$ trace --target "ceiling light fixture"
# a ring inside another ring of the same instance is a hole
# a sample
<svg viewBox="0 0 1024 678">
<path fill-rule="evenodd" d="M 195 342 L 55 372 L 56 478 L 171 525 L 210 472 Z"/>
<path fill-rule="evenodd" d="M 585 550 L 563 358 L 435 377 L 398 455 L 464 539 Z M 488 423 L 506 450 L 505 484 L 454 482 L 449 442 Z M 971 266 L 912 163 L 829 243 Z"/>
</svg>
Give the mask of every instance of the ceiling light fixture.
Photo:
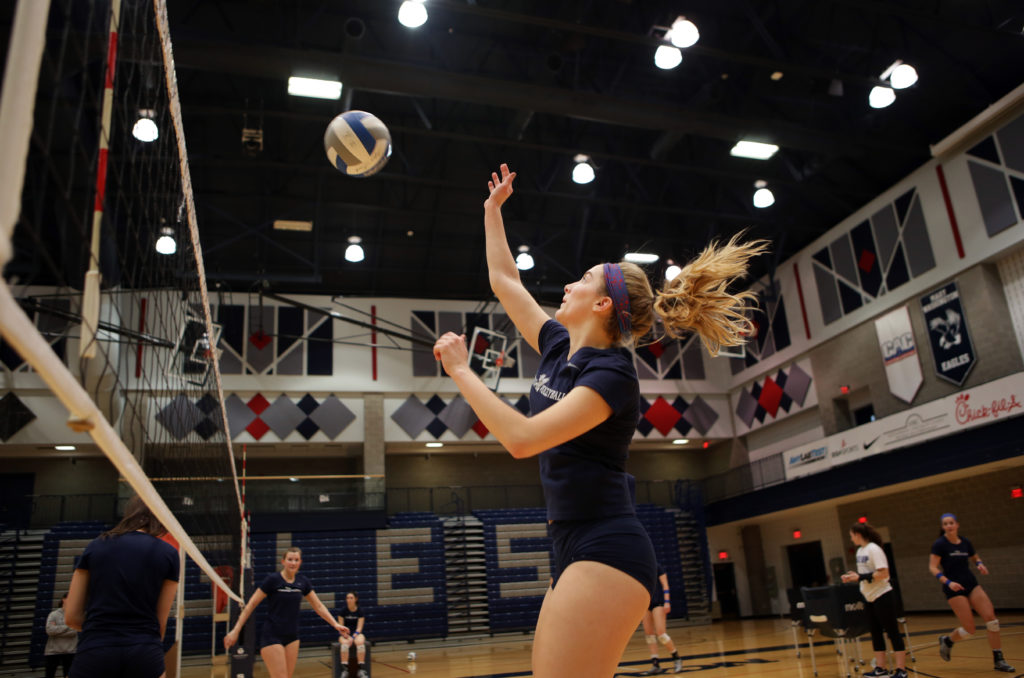
<svg viewBox="0 0 1024 678">
<path fill-rule="evenodd" d="M 773 71 L 769 78 L 773 81 L 779 81 L 784 77 L 784 73 L 781 71 Z"/>
<path fill-rule="evenodd" d="M 736 157 L 740 157 L 763 160 L 771 158 L 779 149 L 777 145 L 747 140 L 740 140 L 734 145 L 730 151 L 730 155 Z"/>
<path fill-rule="evenodd" d="M 273 221 L 273 230 L 280 230 L 306 232 L 311 232 L 313 228 L 313 221 L 295 220 L 287 220 L 279 219 Z"/>
<path fill-rule="evenodd" d="M 753 203 L 756 208 L 765 208 L 774 204 L 775 200 L 774 196 L 771 190 L 767 188 L 767 182 L 763 180 L 759 180 L 755 182 L 756 191 L 753 196 Z"/>
<path fill-rule="evenodd" d="M 439 448 L 443 447 L 443 443 L 439 442 L 427 442 L 425 447 L 432 448 Z"/>
<path fill-rule="evenodd" d="M 145 143 L 150 143 L 158 139 L 159 135 L 159 130 L 154 120 L 156 112 L 152 109 L 139 109 L 139 119 L 135 123 L 132 130 L 132 134 L 136 139 Z"/>
<path fill-rule="evenodd" d="M 155 248 L 157 252 L 163 255 L 172 255 L 176 253 L 177 248 L 172 227 L 164 226 L 159 229 L 160 235 L 155 244 Z"/>
<path fill-rule="evenodd" d="M 688 443 L 689 443 L 689 439 L 683 438 L 679 438 L 681 439 L 674 439 L 672 442 L 673 445 L 684 445 Z"/>
<path fill-rule="evenodd" d="M 404 26 L 408 28 L 417 28 L 423 25 L 428 19 L 428 14 L 424 4 L 425 0 L 406 0 L 401 5 L 398 12 L 398 21 Z"/>
<path fill-rule="evenodd" d="M 660 69 L 665 70 L 670 70 L 675 68 L 680 65 L 683 59 L 682 52 L 679 48 L 666 44 L 658 47 L 655 53 L 654 58 L 655 65 Z"/>
<path fill-rule="evenodd" d="M 678 48 L 686 48 L 692 46 L 698 42 L 700 35 L 698 28 L 693 22 L 681 15 L 676 18 L 666 36 L 673 45 Z"/>
<path fill-rule="evenodd" d="M 54 450 L 61 451 L 73 451 L 77 448 L 73 445 L 56 445 Z"/>
<path fill-rule="evenodd" d="M 363 261 L 365 257 L 364 251 L 361 245 L 361 238 L 358 236 L 351 236 L 346 240 L 349 244 L 346 249 L 344 255 L 345 260 L 353 263 L 357 263 Z"/>
<path fill-rule="evenodd" d="M 672 264 L 666 268 L 665 275 L 666 279 L 672 281 L 681 273 L 681 269 L 678 265 Z"/>
<path fill-rule="evenodd" d="M 326 80 L 293 76 L 288 78 L 288 93 L 295 96 L 336 100 L 340 99 L 343 86 L 340 81 L 332 80 Z"/>
<path fill-rule="evenodd" d="M 879 109 L 887 107 L 895 101 L 896 96 L 894 91 L 891 87 L 879 86 L 874 86 L 869 93 L 869 104 L 872 108 Z"/>
<path fill-rule="evenodd" d="M 648 264 L 653 263 L 659 259 L 659 254 L 636 252 L 629 252 L 624 255 L 624 260 L 630 262 L 640 264 Z"/>
<path fill-rule="evenodd" d="M 595 179 L 596 175 L 595 169 L 589 156 L 585 154 L 577 154 L 574 158 L 575 165 L 572 171 L 572 180 L 578 184 L 587 184 L 591 182 Z"/>
<path fill-rule="evenodd" d="M 893 89 L 904 89 L 913 85 L 918 81 L 918 75 L 915 68 L 899 59 L 896 59 L 880 76 L 880 80 L 888 80 Z"/>
<path fill-rule="evenodd" d="M 531 254 L 529 254 L 529 246 L 525 245 L 521 245 L 518 249 L 519 254 L 516 257 L 515 261 L 517 269 L 523 271 L 532 269 L 535 264 L 534 260 Z"/>
</svg>

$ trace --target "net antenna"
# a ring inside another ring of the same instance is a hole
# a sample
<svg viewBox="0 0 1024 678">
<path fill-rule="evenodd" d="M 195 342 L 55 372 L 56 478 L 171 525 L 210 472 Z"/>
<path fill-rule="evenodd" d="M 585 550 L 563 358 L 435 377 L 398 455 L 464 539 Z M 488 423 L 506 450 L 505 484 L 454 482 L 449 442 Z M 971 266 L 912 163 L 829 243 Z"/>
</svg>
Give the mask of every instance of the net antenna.
<svg viewBox="0 0 1024 678">
<path fill-rule="evenodd" d="M 241 501 L 218 364 L 220 328 L 212 321 L 164 0 L 130 3 L 119 0 L 18 0 L 0 99 L 0 268 L 5 276 L 0 285 L 0 379 L 10 385 L 14 374 L 45 385 L 68 411 L 68 427 L 88 434 L 122 476 L 119 498 L 138 493 L 202 573 L 231 599 L 244 602 L 220 577 L 245 563 Z M 154 246 L 161 224 L 177 238 L 175 252 L 158 253 Z M 180 639 L 186 622 L 199 622 L 206 611 L 179 608 L 175 634 Z M 144 117 L 156 134 L 147 139 L 132 134 Z M 98 54 L 106 55 L 103 68 L 91 68 Z"/>
<path fill-rule="evenodd" d="M 468 361 L 471 368 L 493 392 L 497 390 L 503 370 L 515 367 L 515 361 L 511 356 L 512 351 L 517 347 L 518 340 L 510 344 L 507 335 L 481 327 L 475 327 L 470 339 Z"/>
</svg>

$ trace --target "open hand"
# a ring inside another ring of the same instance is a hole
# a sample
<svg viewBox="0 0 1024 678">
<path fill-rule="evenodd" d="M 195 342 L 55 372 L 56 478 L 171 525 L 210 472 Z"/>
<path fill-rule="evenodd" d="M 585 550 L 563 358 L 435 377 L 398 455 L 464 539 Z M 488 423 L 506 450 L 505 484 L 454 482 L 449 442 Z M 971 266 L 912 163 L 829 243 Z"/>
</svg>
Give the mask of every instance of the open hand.
<svg viewBox="0 0 1024 678">
<path fill-rule="evenodd" d="M 230 650 L 230 648 L 236 645 L 238 636 L 237 632 L 232 631 L 225 635 L 223 640 L 224 646 L 226 650 Z"/>
<path fill-rule="evenodd" d="M 347 627 L 340 623 L 335 623 L 334 626 L 335 630 L 344 638 L 348 638 L 350 634 L 348 627 Z"/>
<path fill-rule="evenodd" d="M 491 206 L 500 208 L 505 201 L 510 197 L 513 192 L 512 184 L 516 176 L 516 172 L 510 172 L 507 164 L 503 163 L 500 166 L 501 175 L 500 180 L 497 173 L 492 172 L 491 179 L 488 183 L 488 187 L 490 193 L 488 198 L 485 202 L 485 207 Z"/>
<path fill-rule="evenodd" d="M 468 352 L 465 335 L 457 335 L 452 332 L 448 332 L 437 339 L 433 349 L 435 359 L 441 361 L 446 373 L 451 375 L 456 367 L 468 365 Z"/>
<path fill-rule="evenodd" d="M 960 584 L 951 580 L 947 581 L 947 586 L 950 590 L 955 592 L 963 590 L 965 588 Z"/>
</svg>

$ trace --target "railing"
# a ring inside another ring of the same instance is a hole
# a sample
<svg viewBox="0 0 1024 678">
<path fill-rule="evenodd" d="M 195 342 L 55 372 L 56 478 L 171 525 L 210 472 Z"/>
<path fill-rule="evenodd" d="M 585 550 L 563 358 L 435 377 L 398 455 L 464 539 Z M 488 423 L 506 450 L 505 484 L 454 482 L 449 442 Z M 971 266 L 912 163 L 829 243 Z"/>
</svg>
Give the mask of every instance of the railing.
<svg viewBox="0 0 1024 678">
<path fill-rule="evenodd" d="M 30 527 L 34 529 L 43 529 L 64 521 L 101 521 L 107 523 L 116 523 L 119 514 L 118 496 L 114 494 L 80 494 L 78 495 L 36 495 L 32 497 L 32 508 L 30 522 Z"/>
<path fill-rule="evenodd" d="M 717 475 L 707 477 L 701 481 L 705 505 L 785 482 L 784 454 L 779 453 Z"/>
</svg>

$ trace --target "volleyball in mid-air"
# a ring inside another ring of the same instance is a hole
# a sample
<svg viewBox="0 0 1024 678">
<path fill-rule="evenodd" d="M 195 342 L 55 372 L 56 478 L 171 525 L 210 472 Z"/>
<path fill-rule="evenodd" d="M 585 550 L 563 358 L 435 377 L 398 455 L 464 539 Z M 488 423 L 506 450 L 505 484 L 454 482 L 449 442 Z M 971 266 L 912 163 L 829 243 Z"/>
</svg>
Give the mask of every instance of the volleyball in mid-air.
<svg viewBox="0 0 1024 678">
<path fill-rule="evenodd" d="M 346 175 L 357 177 L 368 177 L 380 171 L 391 156 L 391 136 L 389 130 L 379 118 L 365 111 L 349 110 L 335 117 L 328 125 L 324 137 L 324 144 L 326 155 L 331 164 Z"/>
</svg>

